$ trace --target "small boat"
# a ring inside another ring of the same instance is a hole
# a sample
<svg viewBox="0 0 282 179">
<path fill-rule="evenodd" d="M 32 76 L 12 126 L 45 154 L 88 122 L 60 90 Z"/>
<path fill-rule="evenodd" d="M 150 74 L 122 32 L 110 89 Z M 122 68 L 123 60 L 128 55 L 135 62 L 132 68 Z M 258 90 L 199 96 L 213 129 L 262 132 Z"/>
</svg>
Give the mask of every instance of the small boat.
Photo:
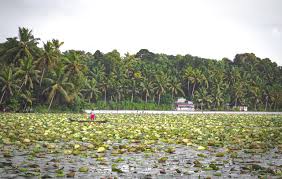
<svg viewBox="0 0 282 179">
<path fill-rule="evenodd" d="M 82 120 L 76 119 L 68 118 L 69 122 L 88 122 L 101 123 L 106 123 L 109 121 L 105 120 L 103 121 L 95 120 Z"/>
</svg>

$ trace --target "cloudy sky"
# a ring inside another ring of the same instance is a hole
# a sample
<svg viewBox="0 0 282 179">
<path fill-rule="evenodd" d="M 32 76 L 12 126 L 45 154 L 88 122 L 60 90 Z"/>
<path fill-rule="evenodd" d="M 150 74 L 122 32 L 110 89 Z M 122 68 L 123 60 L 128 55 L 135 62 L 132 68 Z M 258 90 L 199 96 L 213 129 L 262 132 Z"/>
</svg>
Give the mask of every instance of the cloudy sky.
<svg viewBox="0 0 282 179">
<path fill-rule="evenodd" d="M 3 42 L 8 37 L 12 37 L 17 35 L 17 27 L 22 26 L 27 27 L 33 30 L 34 35 L 44 41 L 56 38 L 65 42 L 62 50 L 71 49 L 83 50 L 93 52 L 98 49 L 104 52 L 106 52 L 116 49 L 123 54 L 126 52 L 135 53 L 141 48 L 145 48 L 157 53 L 176 54 L 189 54 L 202 57 L 217 59 L 225 57 L 233 59 L 236 53 L 252 52 L 262 58 L 268 57 L 282 66 L 282 0 L 117 0 L 20 0 L 0 0 L 0 42 Z"/>
</svg>

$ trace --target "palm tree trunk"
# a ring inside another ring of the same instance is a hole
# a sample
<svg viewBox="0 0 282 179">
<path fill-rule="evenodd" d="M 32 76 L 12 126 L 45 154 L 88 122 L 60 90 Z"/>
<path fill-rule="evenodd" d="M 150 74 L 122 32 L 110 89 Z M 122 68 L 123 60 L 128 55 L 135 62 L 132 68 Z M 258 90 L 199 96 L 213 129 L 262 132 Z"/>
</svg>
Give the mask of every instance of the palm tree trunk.
<svg viewBox="0 0 282 179">
<path fill-rule="evenodd" d="M 159 94 L 158 97 L 158 105 L 160 105 L 161 94 Z"/>
<path fill-rule="evenodd" d="M 266 98 L 265 108 L 265 112 L 267 110 L 268 100 L 268 95 Z"/>
<path fill-rule="evenodd" d="M 106 100 L 107 92 L 105 88 L 104 95 L 104 101 L 106 104 L 107 98 Z"/>
<path fill-rule="evenodd" d="M 42 82 L 45 71 L 45 68 L 43 68 L 42 74 L 40 80 L 40 88 L 42 83 Z"/>
<path fill-rule="evenodd" d="M 131 98 L 131 102 L 133 102 L 134 98 L 134 92 L 132 92 Z"/>
<path fill-rule="evenodd" d="M 93 99 L 93 95 L 91 91 L 90 96 L 88 101 L 90 104 L 92 97 Z"/>
<path fill-rule="evenodd" d="M 1 97 L 0 104 L 1 104 L 3 99 L 6 92 L 5 90 Z"/>
<path fill-rule="evenodd" d="M 196 81 L 193 85 L 192 94 L 192 99 L 194 95 L 194 88 L 195 90 Z"/>
<path fill-rule="evenodd" d="M 53 95 L 50 102 L 48 109 L 48 113 L 50 109 L 54 98 L 56 96 L 54 95 Z"/>
<path fill-rule="evenodd" d="M 188 79 L 187 88 L 187 96 L 189 99 L 189 88 L 190 84 L 189 86 L 189 81 Z"/>
<path fill-rule="evenodd" d="M 25 101 L 23 110 L 25 111 L 27 107 L 27 103 Z"/>
<path fill-rule="evenodd" d="M 145 103 L 147 103 L 148 97 L 146 93 L 145 98 Z"/>
</svg>

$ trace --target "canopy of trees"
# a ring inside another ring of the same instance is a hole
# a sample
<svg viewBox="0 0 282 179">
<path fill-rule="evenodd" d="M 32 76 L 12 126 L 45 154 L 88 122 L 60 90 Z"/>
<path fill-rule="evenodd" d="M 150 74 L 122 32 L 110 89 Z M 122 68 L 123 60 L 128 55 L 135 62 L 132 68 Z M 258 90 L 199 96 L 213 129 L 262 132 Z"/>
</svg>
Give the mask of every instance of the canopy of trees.
<svg viewBox="0 0 282 179">
<path fill-rule="evenodd" d="M 117 49 L 105 54 L 98 50 L 94 53 L 72 50 L 61 52 L 60 48 L 64 43 L 54 39 L 43 43 L 43 48 L 38 46 L 40 39 L 33 36 L 32 31 L 26 28 L 19 28 L 18 37 L 9 38 L 4 42 L 0 44 L 0 110 L 25 110 L 37 105 L 45 105 L 50 109 L 57 105 L 69 107 L 78 106 L 83 109 L 82 104 L 90 104 L 94 106 L 102 103 L 106 105 L 112 102 L 121 103 L 125 102 L 149 104 L 154 103 L 158 105 L 164 104 L 171 105 L 176 97 L 185 97 L 195 103 L 198 108 L 220 110 L 230 106 L 246 105 L 252 110 L 272 110 L 276 111 L 282 109 L 282 67 L 268 59 L 261 59 L 251 53 L 237 54 L 233 61 L 226 58 L 220 60 L 206 59 L 189 55 L 176 55 L 156 54 L 144 49 L 135 54 L 126 54 L 122 57 Z"/>
</svg>

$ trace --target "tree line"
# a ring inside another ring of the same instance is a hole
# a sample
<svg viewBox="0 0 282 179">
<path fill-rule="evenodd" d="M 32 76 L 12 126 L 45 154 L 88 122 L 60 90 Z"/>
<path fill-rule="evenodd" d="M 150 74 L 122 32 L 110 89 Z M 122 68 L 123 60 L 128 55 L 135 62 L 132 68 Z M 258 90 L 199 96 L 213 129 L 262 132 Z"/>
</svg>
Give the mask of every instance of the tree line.
<svg viewBox="0 0 282 179">
<path fill-rule="evenodd" d="M 270 110 L 277 111 L 282 109 L 282 67 L 267 58 L 261 59 L 252 53 L 237 54 L 233 60 L 225 58 L 218 60 L 202 58 L 190 55 L 170 55 L 153 53 L 146 49 L 142 49 L 135 54 L 126 53 L 123 57 L 116 49 L 105 54 L 98 50 L 94 53 L 71 50 L 62 52 L 60 48 L 64 43 L 54 39 L 43 43 L 43 47 L 39 47 L 40 39 L 35 37 L 28 28 L 18 28 L 18 37 L 7 38 L 5 42 L 0 43 L 0 90 L 0 110 L 21 111 L 30 109 L 34 106 L 43 106 L 48 110 L 61 106 L 72 110 L 77 110 L 81 108 L 93 108 L 108 109 L 110 105 L 116 104 L 116 108 L 125 109 L 135 105 L 135 109 L 152 106 L 156 109 L 160 106 L 166 106 L 169 110 L 177 97 L 183 97 L 193 101 L 198 109 L 217 110 L 224 110 L 246 104 L 251 110 Z"/>
</svg>

